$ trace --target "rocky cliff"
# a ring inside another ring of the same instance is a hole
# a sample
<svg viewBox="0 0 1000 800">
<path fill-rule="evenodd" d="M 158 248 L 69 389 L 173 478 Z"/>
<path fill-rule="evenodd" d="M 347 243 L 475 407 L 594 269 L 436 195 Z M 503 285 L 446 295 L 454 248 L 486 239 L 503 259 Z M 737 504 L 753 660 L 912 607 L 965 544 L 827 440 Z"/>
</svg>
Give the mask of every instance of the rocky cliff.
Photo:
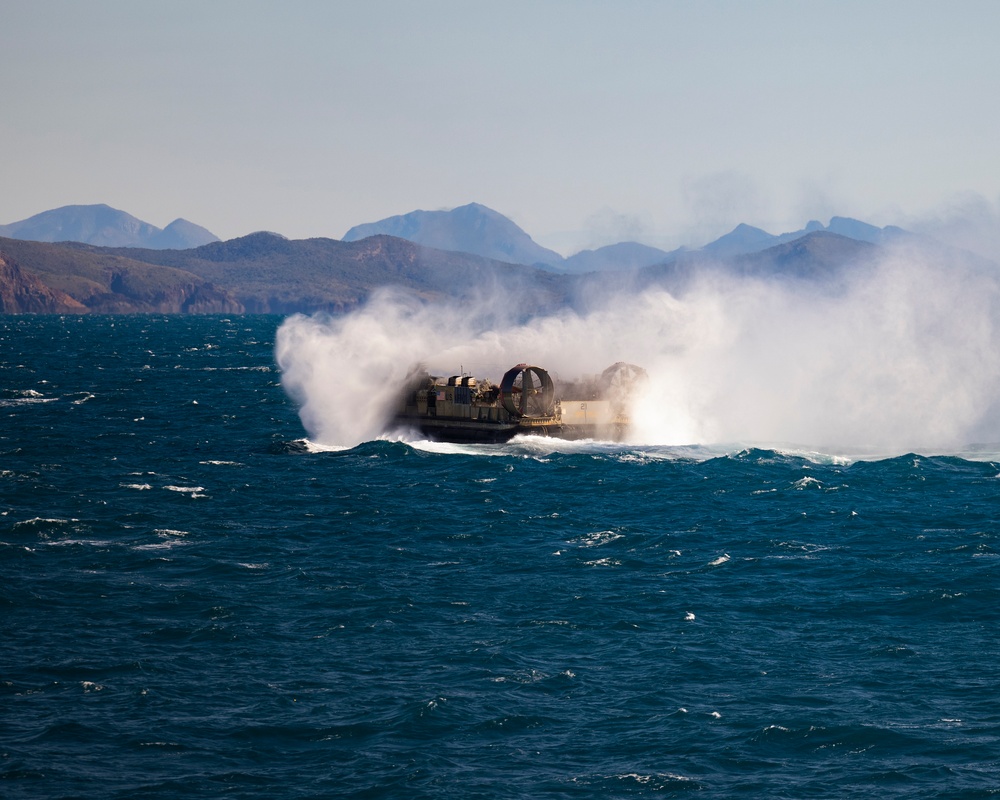
<svg viewBox="0 0 1000 800">
<path fill-rule="evenodd" d="M 50 288 L 36 276 L 23 270 L 13 259 L 0 255 L 0 313 L 9 314 L 38 313 L 86 313 L 89 309 L 84 305 L 63 292 Z"/>
</svg>

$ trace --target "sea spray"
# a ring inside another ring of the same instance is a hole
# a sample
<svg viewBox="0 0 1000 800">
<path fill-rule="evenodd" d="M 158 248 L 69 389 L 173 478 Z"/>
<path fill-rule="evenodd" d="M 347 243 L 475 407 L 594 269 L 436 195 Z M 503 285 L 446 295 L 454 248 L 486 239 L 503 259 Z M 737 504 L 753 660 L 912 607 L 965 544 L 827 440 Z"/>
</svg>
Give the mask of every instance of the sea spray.
<svg viewBox="0 0 1000 800">
<path fill-rule="evenodd" d="M 478 307 L 474 304 L 425 304 L 397 291 L 378 292 L 363 308 L 339 318 L 292 316 L 278 330 L 276 350 L 284 387 L 300 405 L 303 424 L 314 441 L 349 446 L 383 434 L 406 375 L 419 363 L 441 376 L 465 372 L 495 380 L 511 365 L 526 362 L 544 366 L 558 382 L 596 373 L 622 359 L 646 368 L 650 378 L 646 393 L 633 404 L 633 442 L 672 445 L 737 441 L 789 442 L 805 446 L 875 447 L 897 452 L 922 448 L 941 449 L 1000 438 L 1000 351 L 994 345 L 1000 314 L 1000 282 L 994 273 L 896 249 L 875 265 L 854 270 L 831 281 L 750 277 L 712 272 L 675 295 L 662 288 L 608 293 L 587 305 L 500 325 L 488 309 L 517 306 L 518 296 L 495 295 Z"/>
</svg>

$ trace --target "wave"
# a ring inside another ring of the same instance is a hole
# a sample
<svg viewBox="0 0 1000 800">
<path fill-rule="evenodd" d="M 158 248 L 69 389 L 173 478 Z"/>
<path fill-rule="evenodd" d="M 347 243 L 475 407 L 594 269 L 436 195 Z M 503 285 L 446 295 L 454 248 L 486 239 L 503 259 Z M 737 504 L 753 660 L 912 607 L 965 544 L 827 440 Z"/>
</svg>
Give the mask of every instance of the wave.
<svg viewBox="0 0 1000 800">
<path fill-rule="evenodd" d="M 583 456 L 636 464 L 675 461 L 702 463 L 718 460 L 761 466 L 784 464 L 809 464 L 823 466 L 844 467 L 864 463 L 891 463 L 908 464 L 912 462 L 942 466 L 950 463 L 994 464 L 1000 470 L 1000 444 L 972 445 L 945 450 L 928 448 L 926 452 L 895 453 L 857 448 L 820 448 L 784 443 L 733 443 L 674 445 L 629 443 L 595 440 L 569 440 L 533 435 L 517 436 L 504 443 L 460 443 L 442 442 L 422 437 L 418 434 L 397 432 L 352 446 L 332 445 L 306 438 L 275 444 L 271 449 L 272 453 L 304 455 L 389 452 L 396 446 L 430 455 L 452 456 L 525 458 L 543 460 L 559 457 Z"/>
</svg>

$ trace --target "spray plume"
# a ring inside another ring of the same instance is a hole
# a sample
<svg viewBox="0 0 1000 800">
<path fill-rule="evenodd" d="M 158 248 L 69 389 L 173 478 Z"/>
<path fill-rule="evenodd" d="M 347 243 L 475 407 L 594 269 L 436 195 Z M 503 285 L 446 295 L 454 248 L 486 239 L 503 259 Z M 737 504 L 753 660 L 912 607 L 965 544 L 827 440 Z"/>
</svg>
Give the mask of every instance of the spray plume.
<svg viewBox="0 0 1000 800">
<path fill-rule="evenodd" d="M 869 448 L 895 452 L 957 449 L 973 441 L 1000 441 L 1000 351 L 994 343 L 1000 320 L 1000 278 L 977 267 L 935 264 L 920 254 L 898 250 L 873 267 L 853 271 L 835 285 L 713 274 L 676 295 L 659 288 L 607 293 L 583 310 L 565 310 L 518 323 L 500 320 L 487 310 L 517 306 L 517 297 L 494 297 L 482 306 L 426 305 L 398 292 L 383 289 L 359 310 L 340 318 L 292 316 L 278 330 L 276 350 L 285 390 L 300 404 L 303 425 L 316 443 L 350 446 L 382 435 L 406 375 L 420 362 L 438 376 L 464 372 L 497 380 L 505 369 L 520 362 L 540 364 L 559 382 L 598 372 L 618 360 L 642 365 L 651 377 L 645 393 L 634 403 L 632 439 L 638 444 L 673 445 L 749 442 L 838 449 Z"/>
</svg>

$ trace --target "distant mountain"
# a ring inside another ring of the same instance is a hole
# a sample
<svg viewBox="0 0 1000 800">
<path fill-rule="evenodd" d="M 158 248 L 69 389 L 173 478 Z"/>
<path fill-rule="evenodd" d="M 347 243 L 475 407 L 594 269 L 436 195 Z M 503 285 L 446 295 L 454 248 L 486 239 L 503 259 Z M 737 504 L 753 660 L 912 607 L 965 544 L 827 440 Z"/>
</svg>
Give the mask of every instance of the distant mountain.
<svg viewBox="0 0 1000 800">
<path fill-rule="evenodd" d="M 776 235 L 771 234 L 761 229 L 744 224 L 738 225 L 733 231 L 702 247 L 701 252 L 723 259 L 762 251 L 772 247 L 794 241 L 812 233 L 825 232 L 839 235 L 853 240 L 882 245 L 914 236 L 908 232 L 895 226 L 881 228 L 855 219 L 834 216 L 827 227 L 817 220 L 811 220 L 802 230 Z"/>
<path fill-rule="evenodd" d="M 503 215 L 476 202 L 447 211 L 416 211 L 353 227 L 343 236 L 343 242 L 355 242 L 374 235 L 390 235 L 435 249 L 468 253 L 500 261 L 517 264 L 559 267 L 563 260 L 562 255 L 536 244 L 527 233 Z"/>
<path fill-rule="evenodd" d="M 853 270 L 869 267 L 881 251 L 879 246 L 823 230 L 813 231 L 795 239 L 759 251 L 723 257 L 705 248 L 677 253 L 668 261 L 642 269 L 638 274 L 637 286 L 663 286 L 674 292 L 683 293 L 698 277 L 711 276 L 724 279 L 739 276 L 765 279 L 814 281 L 836 284 L 840 278 Z M 745 232 L 749 240 L 757 235 L 751 232 Z"/>
<path fill-rule="evenodd" d="M 562 271 L 572 274 L 581 274 L 591 272 L 635 270 L 662 262 L 669 258 L 672 254 L 657 248 L 634 242 L 624 242 L 599 248 L 595 250 L 585 250 L 565 259 L 562 265 Z"/>
<path fill-rule="evenodd" d="M 766 249 L 778 243 L 779 238 L 761 229 L 741 223 L 734 230 L 701 248 L 701 252 L 720 258 L 727 258 Z"/>
<path fill-rule="evenodd" d="M 535 243 L 528 234 L 503 215 L 475 202 L 450 211 L 419 211 L 353 227 L 344 235 L 343 242 L 353 242 L 375 235 L 393 236 L 436 249 L 474 254 L 505 262 L 528 265 L 572 275 L 579 275 L 596 272 L 620 272 L 641 270 L 657 264 L 671 263 L 689 256 L 693 252 L 719 260 L 726 261 L 792 242 L 814 233 L 828 233 L 871 244 L 885 244 L 914 235 L 896 227 L 881 228 L 848 217 L 833 217 L 827 226 L 813 219 L 801 230 L 776 235 L 746 224 L 741 224 L 725 235 L 695 251 L 684 248 L 669 252 L 635 242 L 623 242 L 591 250 L 584 250 L 566 258 Z"/>
<path fill-rule="evenodd" d="M 0 226 L 0 237 L 42 242 L 76 242 L 109 247 L 139 247 L 155 249 L 186 249 L 218 241 L 218 237 L 207 230 L 183 219 L 177 219 L 163 230 L 140 220 L 126 213 L 103 204 L 95 205 L 72 205 L 40 213 L 22 221 Z"/>
<path fill-rule="evenodd" d="M 778 277 L 817 280 L 835 279 L 847 270 L 872 264 L 880 251 L 879 247 L 870 242 L 834 233 L 827 229 L 810 231 L 804 235 L 763 250 L 739 256 L 732 260 L 730 270 L 740 274 L 762 277 Z"/>
<path fill-rule="evenodd" d="M 793 241 L 809 233 L 818 232 L 824 232 L 833 233 L 857 241 L 867 242 L 873 244 L 883 245 L 914 235 L 896 226 L 888 226 L 881 228 L 852 218 L 833 216 L 827 226 L 816 220 L 812 220 L 801 230 L 782 234 L 777 237 L 777 244 Z"/>
<path fill-rule="evenodd" d="M 151 249 L 188 249 L 220 241 L 214 234 L 202 227 L 181 218 L 178 218 L 169 224 L 161 231 L 153 236 L 144 244 L 137 244 L 136 247 L 145 247 Z"/>
</svg>

